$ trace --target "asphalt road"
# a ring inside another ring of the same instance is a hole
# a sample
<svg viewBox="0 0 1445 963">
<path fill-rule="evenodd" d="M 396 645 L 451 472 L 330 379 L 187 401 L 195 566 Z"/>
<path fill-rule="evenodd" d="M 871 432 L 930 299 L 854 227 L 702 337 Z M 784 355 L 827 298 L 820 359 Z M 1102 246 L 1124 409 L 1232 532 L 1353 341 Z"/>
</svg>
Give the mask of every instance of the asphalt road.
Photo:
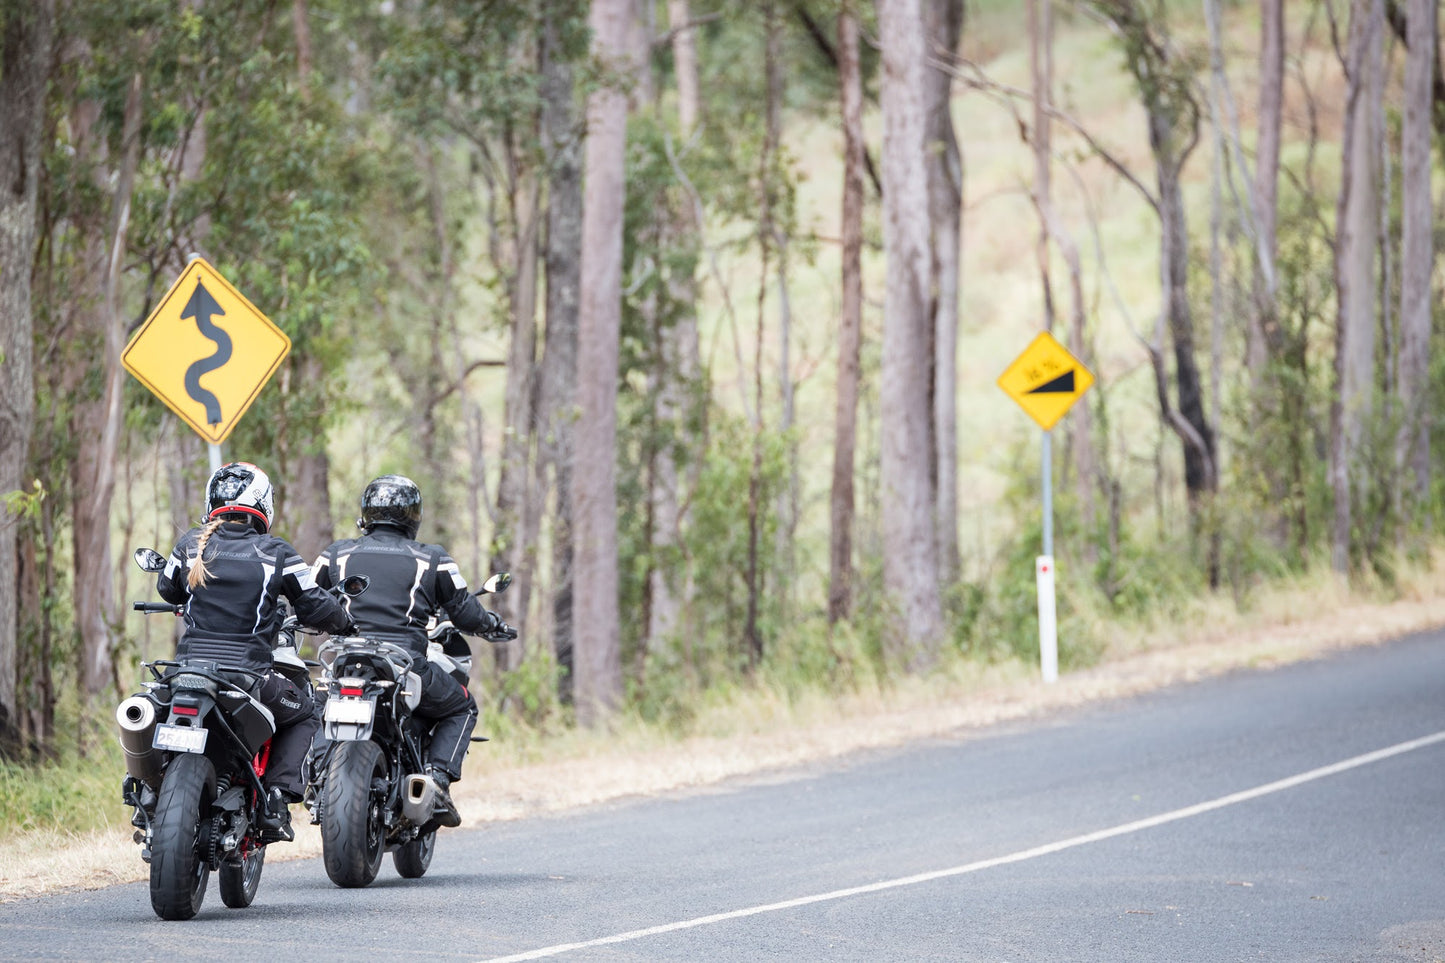
<svg viewBox="0 0 1445 963">
<path fill-rule="evenodd" d="M 1430 634 L 1271 671 L 1247 672 L 1053 716 L 667 797 L 642 799 L 550 817 L 445 832 L 425 879 L 402 881 L 387 862 L 372 888 L 346 892 L 331 886 L 318 859 L 268 865 L 254 906 L 240 912 L 223 907 L 213 882 L 200 916 L 182 924 L 154 919 L 143 883 L 0 905 L 0 958 L 90 960 L 185 958 L 307 960 L 559 958 L 575 960 L 1340 961 L 1445 960 L 1445 635 Z"/>
</svg>

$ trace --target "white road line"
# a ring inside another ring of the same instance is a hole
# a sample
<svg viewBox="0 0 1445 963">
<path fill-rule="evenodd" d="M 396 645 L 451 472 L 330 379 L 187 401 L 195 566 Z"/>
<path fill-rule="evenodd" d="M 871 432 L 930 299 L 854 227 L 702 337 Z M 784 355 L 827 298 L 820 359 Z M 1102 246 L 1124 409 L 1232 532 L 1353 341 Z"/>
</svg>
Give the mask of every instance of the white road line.
<svg viewBox="0 0 1445 963">
<path fill-rule="evenodd" d="M 788 909 L 919 884 L 1028 860 L 1175 822 L 1279 792 L 1445 741 L 1445 730 L 1229 795 L 1128 823 L 1006 855 L 945 869 L 685 920 L 573 943 L 561 944 L 488 960 L 483 963 L 508 963 L 545 958 L 594 947 L 633 941 L 652 936 Z"/>
</svg>

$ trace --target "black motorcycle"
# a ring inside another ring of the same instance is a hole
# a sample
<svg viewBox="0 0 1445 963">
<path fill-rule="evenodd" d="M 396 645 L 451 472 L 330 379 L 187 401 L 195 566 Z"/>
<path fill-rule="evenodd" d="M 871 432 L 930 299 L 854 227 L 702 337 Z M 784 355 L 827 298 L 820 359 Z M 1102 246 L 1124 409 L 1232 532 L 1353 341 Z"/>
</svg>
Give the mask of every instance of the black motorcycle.
<svg viewBox="0 0 1445 963">
<path fill-rule="evenodd" d="M 460 816 L 424 769 L 430 725 L 412 716 L 423 691 L 411 651 L 394 643 L 357 637 L 328 640 L 317 652 L 324 670 L 320 687 L 326 695 L 322 725 L 325 749 L 311 760 L 313 786 L 307 795 L 314 823 L 320 823 L 325 871 L 336 885 L 347 888 L 368 886 L 376 877 L 383 854 L 390 851 L 399 876 L 418 879 L 429 869 L 439 827 L 459 825 Z M 432 659 L 465 681 L 469 650 L 450 622 L 442 622 L 431 629 Z M 477 594 L 500 593 L 511 583 L 510 574 L 493 575 Z M 493 642 L 516 639 L 516 631 L 504 624 L 484 637 Z"/>
<path fill-rule="evenodd" d="M 271 713 L 251 694 L 262 679 L 259 673 L 202 660 L 143 662 L 153 679 L 142 684 L 145 691 L 125 699 L 116 711 L 128 774 L 122 784 L 122 800 L 134 809 L 135 841 L 141 845 L 141 858 L 150 865 L 150 896 L 154 911 L 165 920 L 194 918 L 204 899 L 211 871 L 217 871 L 222 901 L 230 908 L 243 908 L 252 904 L 261 876 L 267 844 L 260 823 L 267 802 L 263 782 L 275 727 Z M 135 552 L 136 563 L 151 574 L 164 568 L 165 559 L 150 548 Z M 138 601 L 132 604 L 136 612 L 180 614 L 183 606 Z M 295 655 L 281 650 L 277 669 L 294 672 Z M 342 589 L 356 595 L 366 587 L 359 582 Z"/>
</svg>

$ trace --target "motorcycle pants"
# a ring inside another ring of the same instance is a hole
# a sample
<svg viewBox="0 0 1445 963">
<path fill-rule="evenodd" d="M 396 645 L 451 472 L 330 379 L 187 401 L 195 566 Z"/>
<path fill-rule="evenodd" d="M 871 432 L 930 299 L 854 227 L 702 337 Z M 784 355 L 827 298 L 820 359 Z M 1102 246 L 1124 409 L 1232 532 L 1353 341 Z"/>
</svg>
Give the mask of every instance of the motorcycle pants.
<svg viewBox="0 0 1445 963">
<path fill-rule="evenodd" d="M 421 699 L 415 711 L 416 716 L 432 724 L 431 740 L 427 755 L 428 764 L 444 770 L 454 781 L 460 778 L 462 766 L 477 719 L 478 710 L 474 699 L 467 690 L 448 673 L 432 663 L 428 663 L 422 673 L 423 689 Z"/>
<path fill-rule="evenodd" d="M 293 682 L 274 672 L 265 676 L 255 696 L 274 715 L 277 730 L 271 741 L 271 750 L 263 780 L 266 789 L 279 788 L 290 802 L 301 799 L 303 787 L 301 767 L 319 723 L 311 695 L 297 687 Z"/>
</svg>

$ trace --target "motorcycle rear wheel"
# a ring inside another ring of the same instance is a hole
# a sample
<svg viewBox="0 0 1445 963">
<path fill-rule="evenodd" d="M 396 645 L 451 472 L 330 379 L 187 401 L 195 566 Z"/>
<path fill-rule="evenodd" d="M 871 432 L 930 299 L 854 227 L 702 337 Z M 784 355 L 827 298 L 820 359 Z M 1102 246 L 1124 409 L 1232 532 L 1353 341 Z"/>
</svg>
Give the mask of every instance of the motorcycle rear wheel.
<svg viewBox="0 0 1445 963">
<path fill-rule="evenodd" d="M 321 828 L 324 864 L 329 878 L 341 888 L 354 888 L 368 886 L 376 877 L 385 848 L 385 831 L 382 810 L 387 775 L 386 761 L 379 746 L 369 741 L 340 742 L 335 746 L 322 793 Z"/>
<path fill-rule="evenodd" d="M 164 775 L 156 808 L 151 844 L 150 895 L 154 911 L 165 920 L 184 920 L 193 918 L 202 906 L 209 877 L 209 854 L 201 851 L 203 838 L 203 813 L 215 793 L 215 771 L 210 760 L 200 754 L 183 753 L 172 759 Z"/>
<path fill-rule="evenodd" d="M 226 906 L 232 908 L 245 908 L 251 905 L 257 891 L 264 864 L 265 845 L 254 848 L 242 858 L 234 861 L 228 859 L 222 862 L 218 874 L 218 881 L 221 898 Z"/>
<path fill-rule="evenodd" d="M 399 847 L 392 853 L 394 866 L 399 875 L 404 878 L 413 879 L 422 877 L 428 869 L 435 849 L 436 833 L 432 831 L 423 835 L 416 839 Z"/>
</svg>

